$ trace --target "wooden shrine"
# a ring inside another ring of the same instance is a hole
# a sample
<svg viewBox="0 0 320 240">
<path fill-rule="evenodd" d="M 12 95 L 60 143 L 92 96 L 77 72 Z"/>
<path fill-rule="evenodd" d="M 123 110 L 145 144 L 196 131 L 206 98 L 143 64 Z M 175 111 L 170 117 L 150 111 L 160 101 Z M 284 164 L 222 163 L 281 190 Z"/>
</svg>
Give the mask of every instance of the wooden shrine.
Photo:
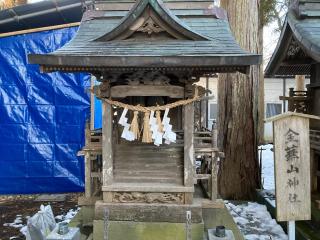
<svg viewBox="0 0 320 240">
<path fill-rule="evenodd" d="M 320 116 L 320 53 L 320 39 L 318 34 L 320 31 L 320 2 L 317 1 L 299 0 L 292 5 L 288 12 L 286 21 L 276 49 L 272 57 L 265 70 L 265 76 L 268 77 L 287 78 L 296 78 L 297 82 L 302 82 L 294 89 L 290 89 L 289 96 L 282 96 L 280 99 L 288 101 L 288 110 L 291 111 L 313 115 Z M 320 122 L 315 120 L 310 120 L 310 126 L 311 168 L 311 188 L 313 204 L 319 205 L 318 209 L 320 209 L 320 141 Z M 305 85 L 303 79 L 305 77 L 310 78 L 310 84 Z"/>
<path fill-rule="evenodd" d="M 143 0 L 123 2 L 105 1 L 96 2 L 95 6 L 85 12 L 78 32 L 72 41 L 60 49 L 50 54 L 29 54 L 29 62 L 39 64 L 43 72 L 63 71 L 68 72 L 90 72 L 101 84 L 94 87 L 93 92 L 102 100 L 103 110 L 102 116 L 103 124 L 101 131 L 86 130 L 86 145 L 79 153 L 85 156 L 86 166 L 85 200 L 95 206 L 95 220 L 103 219 L 105 208 L 109 209 L 109 221 L 167 222 L 172 223 L 185 223 L 187 210 L 192 211 L 192 223 L 202 224 L 202 202 L 195 199 L 195 182 L 202 181 L 214 205 L 217 197 L 216 178 L 217 167 L 216 160 L 223 155 L 211 142 L 211 133 L 206 130 L 195 132 L 194 109 L 194 102 L 201 100 L 203 91 L 194 86 L 201 76 L 219 72 L 237 72 L 247 73 L 251 65 L 260 63 L 261 57 L 256 54 L 249 53 L 241 49 L 232 36 L 225 13 L 222 9 L 211 6 L 213 1 L 175 1 Z M 171 106 L 167 117 L 165 109 L 158 111 L 157 119 L 169 118 L 175 140 L 166 142 L 162 139 L 161 144 L 155 145 L 155 139 L 148 143 L 143 141 L 146 127 L 146 119 L 151 121 L 152 110 L 164 106 Z M 129 141 L 123 138 L 123 134 L 131 131 L 133 121 L 139 126 L 138 137 Z M 207 156 L 200 171 L 196 171 L 195 155 Z M 124 118 L 123 113 L 126 108 L 130 108 Z"/>
</svg>

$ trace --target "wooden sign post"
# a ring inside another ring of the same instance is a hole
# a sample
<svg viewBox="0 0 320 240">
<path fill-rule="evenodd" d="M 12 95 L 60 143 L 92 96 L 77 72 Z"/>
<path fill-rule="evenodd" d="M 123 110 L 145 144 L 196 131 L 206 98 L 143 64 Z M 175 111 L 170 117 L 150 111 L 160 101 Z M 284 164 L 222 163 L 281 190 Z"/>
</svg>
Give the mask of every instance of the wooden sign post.
<svg viewBox="0 0 320 240">
<path fill-rule="evenodd" d="M 295 221 L 300 220 L 311 220 L 311 197 L 310 174 L 310 153 L 309 130 L 309 119 L 320 119 L 319 117 L 305 114 L 290 112 L 285 113 L 266 120 L 273 122 L 273 132 L 274 146 L 275 168 L 276 196 L 276 212 L 278 221 L 288 221 L 288 230 L 289 240 L 295 239 Z"/>
</svg>

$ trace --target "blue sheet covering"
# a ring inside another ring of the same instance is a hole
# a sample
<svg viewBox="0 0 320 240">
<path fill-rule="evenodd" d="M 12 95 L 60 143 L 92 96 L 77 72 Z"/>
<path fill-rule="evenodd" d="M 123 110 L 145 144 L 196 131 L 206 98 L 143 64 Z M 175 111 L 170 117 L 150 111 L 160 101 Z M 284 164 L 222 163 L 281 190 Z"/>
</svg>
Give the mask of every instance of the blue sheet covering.
<svg viewBox="0 0 320 240">
<path fill-rule="evenodd" d="M 27 53 L 46 53 L 51 52 L 61 47 L 73 37 L 77 29 L 73 27 L 57 30 L 0 38 L 0 194 L 58 192 L 83 191 L 84 183 L 84 159 L 76 156 L 77 152 L 84 145 L 84 134 L 85 122 L 90 113 L 90 100 L 86 89 L 90 84 L 90 78 L 89 74 L 40 73 L 38 65 L 31 65 L 27 63 Z"/>
</svg>

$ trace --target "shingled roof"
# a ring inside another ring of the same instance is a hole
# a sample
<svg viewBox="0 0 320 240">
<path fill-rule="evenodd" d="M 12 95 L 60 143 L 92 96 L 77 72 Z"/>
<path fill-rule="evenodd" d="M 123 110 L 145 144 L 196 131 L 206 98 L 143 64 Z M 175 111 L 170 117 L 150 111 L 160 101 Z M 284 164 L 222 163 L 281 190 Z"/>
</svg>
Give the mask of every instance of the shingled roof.
<svg viewBox="0 0 320 240">
<path fill-rule="evenodd" d="M 99 71 L 116 68 L 118 69 L 131 67 L 138 68 L 174 68 L 189 67 L 204 71 L 228 72 L 237 71 L 246 72 L 250 65 L 258 64 L 262 58 L 258 55 L 250 53 L 240 48 L 231 33 L 225 12 L 221 9 L 214 7 L 199 9 L 170 10 L 159 0 L 140 0 L 135 3 L 130 11 L 112 11 L 90 10 L 84 14 L 78 33 L 71 42 L 53 53 L 45 55 L 35 54 L 29 55 L 29 63 L 41 64 L 43 71 Z"/>
<path fill-rule="evenodd" d="M 320 0 L 301 0 L 295 2 L 289 9 L 282 33 L 275 51 L 265 70 L 265 77 L 291 77 L 295 75 L 310 75 L 311 63 L 320 62 Z"/>
</svg>

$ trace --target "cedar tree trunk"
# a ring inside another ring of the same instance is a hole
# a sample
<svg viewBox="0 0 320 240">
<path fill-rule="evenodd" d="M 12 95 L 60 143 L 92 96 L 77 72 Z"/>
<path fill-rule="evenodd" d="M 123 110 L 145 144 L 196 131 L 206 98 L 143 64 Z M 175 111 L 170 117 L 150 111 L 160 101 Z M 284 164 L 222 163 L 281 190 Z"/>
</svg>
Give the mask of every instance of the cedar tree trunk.
<svg viewBox="0 0 320 240">
<path fill-rule="evenodd" d="M 257 150 L 257 146 L 259 139 L 259 129 L 261 127 L 263 116 L 259 116 L 259 106 L 261 106 L 261 85 L 259 85 L 260 71 L 259 66 L 252 66 L 248 75 L 238 73 L 232 74 L 220 74 L 218 88 L 218 103 L 219 107 L 218 122 L 218 134 L 219 147 L 225 152 L 225 158 L 221 163 L 218 177 L 219 183 L 219 192 L 224 199 L 248 199 L 252 198 L 255 190 L 260 184 L 258 157 Z M 259 51 L 259 6 L 259 0 L 221 0 L 221 5 L 227 12 L 230 26 L 235 37 L 241 47 L 251 52 L 258 53 Z"/>
</svg>

